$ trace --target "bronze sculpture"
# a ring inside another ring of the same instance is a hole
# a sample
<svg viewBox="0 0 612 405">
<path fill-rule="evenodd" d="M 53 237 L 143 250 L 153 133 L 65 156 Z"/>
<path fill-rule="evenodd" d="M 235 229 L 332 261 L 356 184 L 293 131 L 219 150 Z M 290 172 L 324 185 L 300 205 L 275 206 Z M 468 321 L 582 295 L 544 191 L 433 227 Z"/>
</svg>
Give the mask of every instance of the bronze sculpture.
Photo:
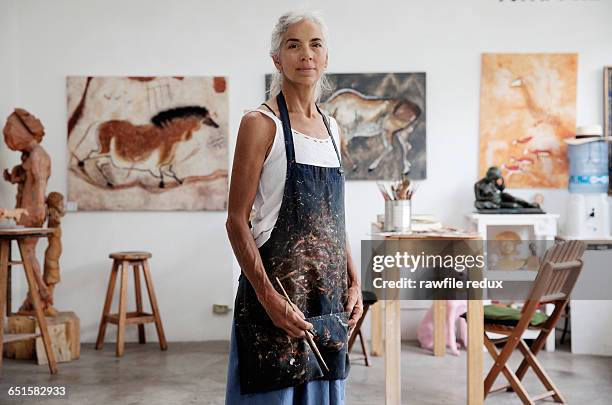
<svg viewBox="0 0 612 405">
<path fill-rule="evenodd" d="M 512 214 L 525 214 L 544 213 L 538 203 L 530 203 L 508 193 L 504 192 L 505 184 L 501 171 L 498 167 L 493 166 L 488 169 L 485 177 L 476 182 L 474 186 L 475 199 L 475 206 L 479 213 Z"/>
</svg>

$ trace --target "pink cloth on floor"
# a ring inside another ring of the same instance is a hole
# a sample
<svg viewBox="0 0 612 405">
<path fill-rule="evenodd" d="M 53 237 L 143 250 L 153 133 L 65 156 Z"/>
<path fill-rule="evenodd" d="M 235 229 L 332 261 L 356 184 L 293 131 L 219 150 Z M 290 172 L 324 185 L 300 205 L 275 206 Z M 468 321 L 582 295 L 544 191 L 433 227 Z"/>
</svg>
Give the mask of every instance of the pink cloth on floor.
<svg viewBox="0 0 612 405">
<path fill-rule="evenodd" d="M 457 343 L 460 342 L 465 347 L 467 347 L 467 324 L 465 319 L 460 316 L 467 311 L 467 300 L 446 300 L 446 312 L 445 329 L 446 345 L 452 354 L 458 356 L 459 354 Z M 417 329 L 417 337 L 422 348 L 429 350 L 433 350 L 433 305 L 428 310 L 423 319 L 420 323 Z M 459 331 L 456 326 L 457 321 L 459 321 Z"/>
</svg>

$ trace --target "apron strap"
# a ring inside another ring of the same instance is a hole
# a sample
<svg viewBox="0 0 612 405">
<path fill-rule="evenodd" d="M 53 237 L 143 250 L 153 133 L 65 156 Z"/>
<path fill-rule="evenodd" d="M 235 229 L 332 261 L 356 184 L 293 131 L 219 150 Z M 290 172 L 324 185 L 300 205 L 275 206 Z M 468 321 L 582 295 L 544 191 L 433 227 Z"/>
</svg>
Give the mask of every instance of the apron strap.
<svg viewBox="0 0 612 405">
<path fill-rule="evenodd" d="M 324 114 L 322 112 L 317 104 L 315 104 L 318 112 L 321 114 L 322 118 L 327 130 L 332 142 L 339 164 L 339 172 L 342 174 L 344 171 L 342 167 L 342 163 L 341 161 L 339 152 L 333 136 L 330 127 L 328 117 Z"/>
<path fill-rule="evenodd" d="M 295 163 L 295 153 L 293 139 L 289 117 L 288 111 L 285 99 L 283 94 L 280 91 L 276 98 L 278 106 L 280 118 L 282 122 L 285 144 L 287 162 Z"/>
</svg>

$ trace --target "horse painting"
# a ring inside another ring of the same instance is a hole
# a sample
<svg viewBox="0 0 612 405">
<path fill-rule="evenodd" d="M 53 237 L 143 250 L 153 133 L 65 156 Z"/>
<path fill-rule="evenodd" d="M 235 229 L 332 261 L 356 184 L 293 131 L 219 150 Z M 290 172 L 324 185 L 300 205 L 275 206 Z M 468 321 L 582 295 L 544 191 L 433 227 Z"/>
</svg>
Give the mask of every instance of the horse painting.
<svg viewBox="0 0 612 405">
<path fill-rule="evenodd" d="M 111 188 L 115 186 L 115 182 L 111 173 L 112 169 L 122 169 L 143 172 L 159 180 L 158 187 L 163 188 L 167 185 L 165 177 L 173 178 L 178 184 L 183 184 L 183 179 L 178 176 L 172 168 L 175 161 L 177 148 L 181 143 L 191 140 L 194 133 L 201 129 L 202 124 L 214 128 L 220 127 L 211 117 L 209 112 L 206 108 L 199 106 L 188 106 L 169 109 L 160 112 L 151 118 L 151 123 L 140 125 L 135 125 L 126 120 L 110 120 L 99 123 L 93 123 L 86 132 L 85 136 L 94 130 L 98 146 L 84 157 L 78 160 L 78 166 L 83 170 L 87 161 L 95 161 L 95 166 L 106 181 L 107 186 Z"/>
<path fill-rule="evenodd" d="M 393 139 L 396 138 L 401 148 L 402 164 L 402 172 L 407 175 L 410 171 L 411 164 L 408 158 L 408 153 L 412 147 L 408 139 L 409 135 L 413 132 L 422 111 L 417 104 L 405 98 L 388 98 L 367 96 L 353 89 L 341 89 L 333 94 L 321 105 L 328 113 L 334 117 L 343 130 L 345 138 L 341 146 L 342 153 L 352 171 L 356 171 L 358 166 L 349 151 L 348 146 L 351 139 L 358 137 L 380 137 L 383 145 L 383 150 L 368 166 L 368 172 L 372 172 L 377 169 L 385 157 L 393 152 Z"/>
</svg>

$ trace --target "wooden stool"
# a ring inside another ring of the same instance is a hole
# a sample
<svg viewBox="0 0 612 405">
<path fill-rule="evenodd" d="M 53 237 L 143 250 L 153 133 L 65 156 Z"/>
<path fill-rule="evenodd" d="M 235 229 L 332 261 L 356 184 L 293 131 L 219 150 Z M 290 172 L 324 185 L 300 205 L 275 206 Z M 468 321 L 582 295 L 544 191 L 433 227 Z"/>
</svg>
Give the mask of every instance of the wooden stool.
<svg viewBox="0 0 612 405">
<path fill-rule="evenodd" d="M 362 350 L 364 354 L 365 365 L 369 367 L 369 357 L 365 345 L 361 330 L 361 327 L 367 313 L 371 305 L 373 305 L 377 302 L 377 298 L 375 293 L 366 290 L 362 290 L 362 297 L 364 306 L 362 315 L 355 326 L 352 334 L 349 339 L 348 346 L 348 352 L 350 353 L 357 337 L 359 337 L 361 345 Z"/>
<path fill-rule="evenodd" d="M 151 253 L 145 252 L 116 252 L 109 255 L 113 260 L 113 264 L 109 282 L 98 335 L 95 348 L 100 350 L 103 346 L 107 322 L 118 324 L 116 354 L 119 358 L 124 352 L 124 337 L 126 324 L 138 324 L 139 343 L 144 344 L 145 340 L 144 323 L 155 323 L 161 350 L 167 350 L 167 345 L 160 316 L 147 259 L 152 257 Z M 129 266 L 133 267 L 134 272 L 136 303 L 136 312 L 126 312 L 128 275 Z M 139 268 L 143 270 L 144 277 L 150 301 L 152 313 L 143 313 Z M 117 314 L 109 314 L 117 275 L 121 271 L 119 310 Z"/>
</svg>

